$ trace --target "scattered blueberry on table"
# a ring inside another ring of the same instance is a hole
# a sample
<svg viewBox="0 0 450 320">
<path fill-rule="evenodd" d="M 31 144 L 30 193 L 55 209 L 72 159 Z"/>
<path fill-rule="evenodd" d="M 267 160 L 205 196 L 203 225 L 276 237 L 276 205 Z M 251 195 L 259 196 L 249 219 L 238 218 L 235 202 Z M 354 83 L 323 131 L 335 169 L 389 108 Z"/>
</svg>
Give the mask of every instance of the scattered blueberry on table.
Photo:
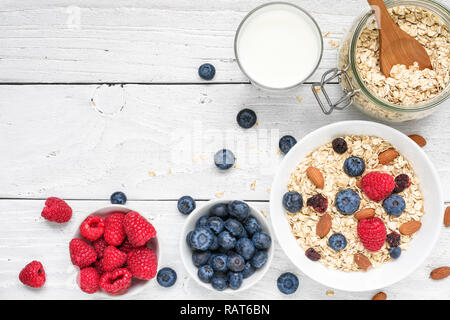
<svg viewBox="0 0 450 320">
<path fill-rule="evenodd" d="M 396 194 L 395 194 L 388 196 L 383 202 L 383 206 L 387 213 L 390 215 L 397 217 L 401 215 L 405 209 L 406 205 L 405 200 L 400 196 Z"/>
<path fill-rule="evenodd" d="M 192 197 L 188 196 L 183 196 L 178 200 L 177 207 L 180 213 L 186 215 L 190 214 L 194 209 L 195 211 L 196 205 L 195 201 Z"/>
<path fill-rule="evenodd" d="M 283 207 L 288 211 L 292 213 L 295 213 L 299 211 L 303 206 L 303 199 L 301 195 L 297 192 L 288 192 L 284 194 L 282 201 Z"/>
<path fill-rule="evenodd" d="M 355 213 L 358 209 L 360 205 L 360 196 L 354 191 L 350 189 L 345 189 L 338 192 L 338 193 L 335 200 L 338 211 L 345 215 L 350 215 Z"/>
<path fill-rule="evenodd" d="M 285 135 L 287 136 L 283 136 L 279 141 L 279 147 L 282 153 L 287 154 L 290 150 L 297 142 L 297 140 L 293 137 L 289 135 Z"/>
<path fill-rule="evenodd" d="M 122 192 L 118 191 L 119 192 L 115 192 L 110 196 L 110 200 L 112 204 L 116 204 L 123 205 L 126 203 L 127 199 L 126 195 Z"/>
<path fill-rule="evenodd" d="M 358 157 L 350 157 L 345 160 L 344 165 L 344 170 L 346 174 L 352 177 L 355 177 L 360 176 L 364 173 L 365 169 L 365 164 L 364 160 Z"/>
<path fill-rule="evenodd" d="M 299 285 L 299 281 L 296 275 L 293 274 L 289 272 L 288 272 L 281 275 L 280 276 L 277 281 L 277 284 L 279 291 L 287 295 L 295 293 L 297 290 Z"/>
<path fill-rule="evenodd" d="M 256 114 L 253 110 L 249 109 L 242 109 L 237 115 L 237 121 L 240 127 L 245 128 L 243 129 L 248 129 L 252 127 L 256 124 L 257 118 Z"/>
<path fill-rule="evenodd" d="M 208 214 L 203 215 L 196 221 L 194 230 L 186 237 L 188 246 L 192 251 L 192 262 L 198 268 L 197 275 L 202 282 L 210 283 L 214 289 L 221 291 L 227 288 L 235 290 L 239 289 L 244 281 L 265 265 L 268 259 L 268 250 L 272 244 L 272 240 L 269 234 L 263 230 L 262 226 L 252 214 L 249 206 L 244 202 L 236 200 L 228 203 L 216 204 L 210 208 Z"/>
<path fill-rule="evenodd" d="M 157 275 L 157 282 L 163 287 L 170 287 L 174 285 L 177 279 L 177 275 L 175 271 L 172 269 L 167 267 L 160 270 Z"/>
<path fill-rule="evenodd" d="M 235 163 L 235 157 L 233 153 L 230 150 L 226 149 L 221 149 L 215 154 L 214 159 L 215 164 L 218 168 L 222 170 L 226 170 L 232 167 Z"/>
<path fill-rule="evenodd" d="M 347 242 L 346 238 L 342 234 L 336 233 L 329 237 L 328 244 L 333 250 L 338 251 L 342 250 L 347 246 Z"/>
<path fill-rule="evenodd" d="M 202 65 L 201 65 L 198 70 L 198 73 L 201 78 L 205 80 L 211 80 L 214 78 L 216 71 L 215 67 L 211 64 L 207 63 Z"/>
</svg>

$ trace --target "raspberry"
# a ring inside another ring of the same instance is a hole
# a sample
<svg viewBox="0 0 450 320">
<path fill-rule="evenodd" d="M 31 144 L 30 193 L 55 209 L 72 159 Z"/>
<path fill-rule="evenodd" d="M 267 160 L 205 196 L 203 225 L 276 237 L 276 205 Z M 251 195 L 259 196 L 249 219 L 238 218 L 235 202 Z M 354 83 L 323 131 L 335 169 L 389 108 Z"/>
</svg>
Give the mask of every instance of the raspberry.
<svg viewBox="0 0 450 320">
<path fill-rule="evenodd" d="M 22 283 L 26 285 L 34 288 L 38 288 L 43 286 L 46 280 L 45 273 L 44 269 L 41 263 L 37 261 L 32 261 L 24 267 L 21 271 L 19 275 L 19 279 Z"/>
<path fill-rule="evenodd" d="M 131 244 L 135 247 L 143 246 L 148 241 L 156 236 L 156 231 L 151 223 L 149 222 L 137 212 L 132 211 L 132 212 L 127 213 L 124 219 L 123 223 L 126 234 Z"/>
<path fill-rule="evenodd" d="M 82 223 L 80 226 L 80 232 L 82 236 L 86 239 L 90 241 L 94 241 L 98 239 L 103 235 L 105 227 L 104 221 L 102 217 L 91 215 L 93 216 L 88 216 Z"/>
<path fill-rule="evenodd" d="M 365 248 L 370 251 L 377 251 L 381 249 L 386 239 L 386 228 L 383 221 L 379 218 L 375 217 L 376 218 L 363 219 L 359 221 L 357 228 L 358 235 Z"/>
<path fill-rule="evenodd" d="M 313 261 L 318 261 L 321 257 L 321 255 L 313 248 L 309 248 L 309 249 L 305 251 L 305 253 L 306 257 Z"/>
<path fill-rule="evenodd" d="M 71 240 L 69 247 L 70 251 L 71 260 L 73 264 L 81 268 L 85 268 L 95 262 L 97 258 L 97 254 L 92 246 L 83 240 L 75 238 Z"/>
<path fill-rule="evenodd" d="M 394 247 L 399 246 L 401 238 L 401 235 L 395 232 L 391 232 L 391 233 L 387 235 L 386 240 L 387 243 L 392 247 Z"/>
<path fill-rule="evenodd" d="M 41 214 L 41 216 L 47 220 L 54 222 L 61 223 L 68 222 L 71 218 L 72 214 L 72 210 L 65 201 L 55 197 L 51 197 L 46 200 L 45 205 Z"/>
<path fill-rule="evenodd" d="M 378 202 L 382 200 L 391 194 L 395 187 L 395 183 L 394 179 L 391 175 L 375 171 L 369 173 L 362 178 L 361 183 L 361 187 L 363 191 L 367 196 L 371 200 Z"/>
<path fill-rule="evenodd" d="M 105 218 L 105 225 L 104 238 L 106 242 L 110 245 L 115 246 L 119 246 L 124 240 L 126 236 L 123 224 L 123 221 L 125 216 L 123 213 L 117 212 L 112 214 Z"/>
<path fill-rule="evenodd" d="M 87 293 L 90 294 L 97 292 L 99 289 L 99 284 L 100 278 L 99 274 L 96 269 L 92 267 L 88 267 L 81 270 L 80 270 L 79 274 L 78 281 L 77 281 L 82 291 Z"/>
<path fill-rule="evenodd" d="M 99 260 L 96 260 L 98 261 L 94 262 L 93 266 L 99 274 L 100 276 L 104 274 L 105 272 L 104 268 L 103 267 L 103 259 Z"/>
<path fill-rule="evenodd" d="M 410 179 L 408 175 L 404 174 L 399 174 L 395 179 L 395 187 L 393 191 L 395 193 L 399 193 L 403 191 L 411 185 Z"/>
<path fill-rule="evenodd" d="M 120 295 L 126 293 L 131 285 L 132 279 L 132 275 L 130 271 L 125 268 L 117 269 L 111 272 L 108 272 L 102 275 L 100 279 L 100 286 L 103 290 L 109 294 L 114 295 Z"/>
<path fill-rule="evenodd" d="M 127 259 L 127 254 L 121 251 L 115 247 L 113 246 L 109 246 L 104 250 L 104 255 L 102 261 L 103 270 L 107 272 L 110 272 L 118 268 L 122 267 L 125 263 Z"/>
<path fill-rule="evenodd" d="M 312 206 L 316 212 L 321 213 L 325 212 L 327 209 L 328 205 L 328 201 L 324 196 L 320 194 L 316 194 L 308 199 L 307 202 L 307 206 Z"/>
<path fill-rule="evenodd" d="M 129 269 L 133 276 L 140 279 L 149 280 L 155 277 L 157 271 L 157 267 L 158 263 L 156 254 L 150 248 L 144 247 L 143 248 L 135 249 L 128 254 L 127 265 Z"/>
<path fill-rule="evenodd" d="M 104 252 L 108 245 L 104 239 L 102 238 L 100 238 L 92 243 L 93 246 L 97 254 L 97 258 L 99 259 L 103 258 Z"/>
<path fill-rule="evenodd" d="M 126 239 L 123 244 L 119 247 L 119 250 L 127 254 L 133 250 L 134 248 L 130 241 L 127 239 Z"/>
</svg>

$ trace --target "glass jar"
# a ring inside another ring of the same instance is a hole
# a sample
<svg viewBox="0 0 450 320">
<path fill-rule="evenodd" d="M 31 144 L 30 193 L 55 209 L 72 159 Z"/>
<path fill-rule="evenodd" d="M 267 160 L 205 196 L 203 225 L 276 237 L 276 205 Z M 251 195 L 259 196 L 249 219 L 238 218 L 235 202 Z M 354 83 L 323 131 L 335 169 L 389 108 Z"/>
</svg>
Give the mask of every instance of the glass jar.
<svg viewBox="0 0 450 320">
<path fill-rule="evenodd" d="M 434 97 L 428 100 L 413 105 L 403 106 L 398 104 L 394 104 L 378 97 L 371 91 L 366 86 L 358 70 L 356 63 L 356 49 L 358 40 L 366 25 L 374 19 L 374 14 L 370 11 L 360 17 L 352 27 L 350 31 L 341 44 L 338 61 L 338 68 L 327 71 L 322 77 L 321 81 L 313 84 L 313 92 L 318 102 L 324 113 L 329 114 L 335 109 L 341 110 L 352 104 L 364 113 L 384 121 L 397 122 L 404 122 L 419 119 L 427 116 L 438 109 L 446 100 L 450 94 L 449 84 L 444 90 Z M 386 2 L 387 8 L 402 6 L 411 6 L 420 7 L 430 11 L 437 15 L 450 31 L 450 10 L 443 5 L 433 0 L 390 0 Z M 345 95 L 334 103 L 326 92 L 326 85 L 336 79 L 340 81 Z M 320 93 L 324 96 L 326 101 L 324 103 Z"/>
</svg>

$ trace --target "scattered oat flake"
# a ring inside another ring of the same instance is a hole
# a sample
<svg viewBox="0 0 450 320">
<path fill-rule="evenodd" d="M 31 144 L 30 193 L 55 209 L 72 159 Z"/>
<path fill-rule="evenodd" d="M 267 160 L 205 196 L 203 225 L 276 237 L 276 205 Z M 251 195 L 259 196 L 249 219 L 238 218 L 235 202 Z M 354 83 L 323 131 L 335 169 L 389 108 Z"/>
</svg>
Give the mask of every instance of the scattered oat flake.
<svg viewBox="0 0 450 320">
<path fill-rule="evenodd" d="M 335 292 L 332 290 L 327 290 L 326 293 L 327 296 L 334 296 Z"/>
<path fill-rule="evenodd" d="M 224 194 L 224 192 L 219 192 L 214 195 L 218 198 L 219 198 L 223 196 Z"/>
<path fill-rule="evenodd" d="M 239 166 L 236 162 L 233 167 L 235 168 L 239 168 Z"/>
<path fill-rule="evenodd" d="M 199 160 L 197 156 L 194 156 L 193 159 L 193 160 L 196 164 Z"/>
<path fill-rule="evenodd" d="M 256 179 L 255 181 L 251 183 L 250 188 L 251 190 L 255 190 L 256 188 Z"/>
<path fill-rule="evenodd" d="M 200 158 L 204 160 L 207 158 L 206 155 L 202 154 L 201 156 L 200 154 Z"/>
<path fill-rule="evenodd" d="M 267 191 L 268 192 L 270 193 L 271 192 L 271 188 L 268 188 Z"/>
<path fill-rule="evenodd" d="M 172 174 L 172 169 L 170 167 L 168 170 L 168 174 Z"/>
<path fill-rule="evenodd" d="M 258 121 L 256 121 L 255 126 L 258 126 L 259 125 Z"/>
<path fill-rule="evenodd" d="M 299 102 L 302 102 L 303 98 L 298 96 L 297 99 Z"/>
<path fill-rule="evenodd" d="M 337 41 L 329 40 L 328 43 L 334 48 L 338 47 L 340 43 Z"/>
<path fill-rule="evenodd" d="M 157 176 L 156 175 L 155 171 L 151 170 L 150 172 L 149 170 L 149 175 L 155 177 L 153 176 Z"/>
<path fill-rule="evenodd" d="M 261 214 L 265 217 L 267 217 L 267 215 L 264 210 L 260 210 Z"/>
<path fill-rule="evenodd" d="M 326 32 L 323 36 L 325 38 L 329 36 L 330 34 L 330 32 Z"/>
<path fill-rule="evenodd" d="M 315 92 L 319 94 L 319 93 L 323 92 L 322 91 L 321 87 L 314 87 Z"/>
</svg>

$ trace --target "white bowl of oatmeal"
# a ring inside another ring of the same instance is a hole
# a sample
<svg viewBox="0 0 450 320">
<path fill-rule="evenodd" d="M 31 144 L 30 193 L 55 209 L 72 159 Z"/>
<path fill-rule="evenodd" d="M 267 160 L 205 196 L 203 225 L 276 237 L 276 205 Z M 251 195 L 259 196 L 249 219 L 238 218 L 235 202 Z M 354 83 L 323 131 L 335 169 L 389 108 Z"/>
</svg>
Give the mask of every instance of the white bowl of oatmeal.
<svg viewBox="0 0 450 320">
<path fill-rule="evenodd" d="M 292 148 L 281 163 L 271 188 L 270 215 L 274 232 L 282 248 L 294 264 L 309 277 L 329 287 L 349 291 L 363 291 L 372 290 L 388 286 L 405 278 L 422 264 L 431 251 L 438 238 L 444 210 L 442 191 L 437 172 L 425 153 L 417 144 L 404 134 L 388 126 L 373 122 L 361 121 L 344 121 L 325 126 L 307 135 Z M 367 208 L 375 208 L 375 217 L 383 220 L 387 234 L 394 232 L 401 234 L 400 246 L 402 253 L 398 259 L 391 259 L 389 253 L 389 245 L 385 242 L 378 251 L 372 252 L 362 244 L 357 231 L 358 221 L 354 214 L 344 215 L 337 210 L 335 196 L 339 191 L 352 188 L 361 198 L 357 211 Z M 410 178 L 412 184 L 399 194 L 404 198 L 407 207 L 399 217 L 388 215 L 382 205 L 383 201 L 373 201 L 362 191 L 358 179 L 373 171 L 377 171 L 395 176 L 406 173 Z M 344 172 L 343 163 L 349 156 L 357 156 L 365 161 L 365 172 L 359 177 L 351 177 Z M 286 210 L 282 202 L 283 197 L 287 191 L 297 191 L 302 195 L 304 205 L 297 213 L 291 213 Z M 306 203 L 313 194 L 322 194 L 329 201 L 325 213 L 319 213 Z M 323 214 L 330 214 L 332 223 L 330 231 L 321 239 L 316 233 L 317 224 Z M 338 233 L 343 234 L 347 241 L 347 246 L 338 252 L 334 250 L 327 244 L 330 236 Z M 324 188 L 317 187 L 306 174 L 306 169 L 312 166 L 318 168 L 324 179 Z M 400 154 L 393 161 L 385 165 L 379 165 L 378 154 L 390 148 L 394 148 Z M 409 236 L 400 232 L 400 226 L 412 220 L 421 222 L 421 228 Z M 331 144 L 332 140 L 339 137 L 345 138 L 349 149 L 341 155 L 334 151 Z M 372 265 L 369 269 L 364 271 L 354 260 L 354 254 L 361 254 L 367 257 Z M 320 254 L 319 261 L 313 261 L 307 258 L 305 253 L 310 247 Z"/>
</svg>

